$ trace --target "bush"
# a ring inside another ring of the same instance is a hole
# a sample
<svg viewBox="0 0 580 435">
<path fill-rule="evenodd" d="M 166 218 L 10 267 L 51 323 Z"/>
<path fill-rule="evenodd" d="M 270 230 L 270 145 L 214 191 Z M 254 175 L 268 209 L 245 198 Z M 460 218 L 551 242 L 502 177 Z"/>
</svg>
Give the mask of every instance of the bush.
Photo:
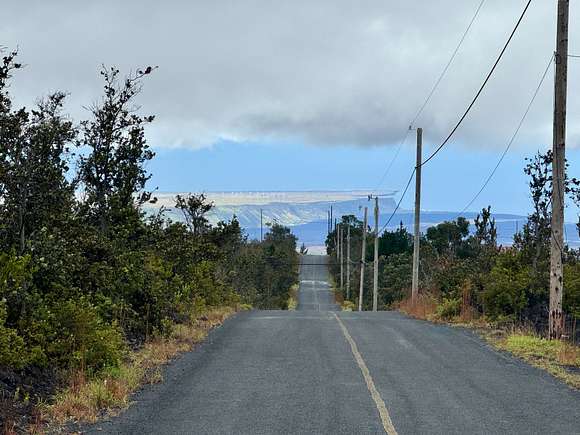
<svg viewBox="0 0 580 435">
<path fill-rule="evenodd" d="M 438 318 L 448 320 L 460 315 L 461 312 L 462 300 L 458 298 L 446 298 L 444 297 L 442 302 L 438 305 L 436 310 L 436 314 Z"/>
<path fill-rule="evenodd" d="M 518 316 L 527 305 L 528 301 L 528 292 L 531 285 L 531 270 L 521 261 L 520 256 L 517 252 L 507 251 L 498 255 L 486 282 L 483 294 L 484 311 L 490 318 L 495 319 L 504 316 Z"/>
<path fill-rule="evenodd" d="M 55 306 L 52 327 L 55 332 L 54 340 L 48 345 L 48 353 L 51 358 L 57 361 L 60 367 L 86 369 L 90 371 L 97 371 L 108 366 L 118 366 L 125 351 L 124 339 L 116 324 L 111 325 L 104 323 L 98 315 L 95 307 L 83 299 L 76 301 L 65 301 Z"/>
<path fill-rule="evenodd" d="M 564 266 L 564 280 L 563 303 L 563 308 L 565 313 L 574 317 L 580 320 L 580 263 L 573 264 L 568 264 Z"/>
<path fill-rule="evenodd" d="M 13 367 L 19 369 L 23 367 L 29 362 L 26 353 L 25 344 L 23 338 L 17 334 L 17 330 L 5 327 L 6 315 L 6 311 L 5 302 L 0 302 L 0 367 Z"/>
<path fill-rule="evenodd" d="M 383 268 L 380 278 L 380 285 L 381 289 L 379 293 L 382 305 L 388 306 L 402 299 L 407 291 L 411 287 L 412 267 L 412 256 L 408 253 L 402 253 L 400 254 L 393 254 L 386 258 L 386 263 Z"/>
<path fill-rule="evenodd" d="M 433 286 L 443 295 L 449 297 L 456 297 L 460 295 L 461 289 L 465 281 L 467 280 L 471 273 L 468 262 L 464 260 L 456 259 L 453 262 L 446 259 L 441 262 L 440 266 L 434 270 L 433 277 Z"/>
</svg>

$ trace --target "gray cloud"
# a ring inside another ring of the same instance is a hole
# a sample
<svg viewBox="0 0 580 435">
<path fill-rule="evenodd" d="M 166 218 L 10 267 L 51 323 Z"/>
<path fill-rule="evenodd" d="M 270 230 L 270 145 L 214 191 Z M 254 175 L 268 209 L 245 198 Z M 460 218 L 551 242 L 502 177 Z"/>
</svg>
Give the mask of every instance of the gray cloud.
<svg viewBox="0 0 580 435">
<path fill-rule="evenodd" d="M 12 91 L 24 105 L 50 90 L 62 89 L 71 92 L 69 107 L 74 116 L 83 116 L 82 107 L 99 96 L 98 68 L 101 63 L 114 64 L 125 70 L 151 64 L 161 67 L 147 82 L 140 101 L 145 111 L 159 115 L 149 134 L 154 146 L 207 146 L 222 138 L 238 141 L 298 141 L 320 145 L 380 145 L 397 143 L 443 67 L 476 8 L 480 0 L 397 1 L 391 0 L 198 1 L 56 1 L 9 0 L 3 4 L 0 44 L 11 47 L 18 45 L 26 69 L 19 73 Z M 494 147 L 503 145 L 515 127 L 554 48 L 555 1 L 535 0 L 526 20 L 476 108 L 457 135 L 457 142 L 474 146 Z M 445 136 L 480 84 L 524 6 L 525 0 L 488 0 L 451 69 L 417 124 L 424 127 L 428 141 L 437 142 Z M 550 140 L 552 103 L 550 74 L 522 133 L 519 143 L 537 146 Z M 580 140 L 580 102 L 571 97 L 569 134 L 572 145 Z M 571 61 L 570 96 L 579 89 L 574 80 L 580 61 Z M 570 50 L 576 49 L 580 37 L 571 25 Z M 571 20 L 575 20 L 580 11 L 572 3 Z"/>
</svg>

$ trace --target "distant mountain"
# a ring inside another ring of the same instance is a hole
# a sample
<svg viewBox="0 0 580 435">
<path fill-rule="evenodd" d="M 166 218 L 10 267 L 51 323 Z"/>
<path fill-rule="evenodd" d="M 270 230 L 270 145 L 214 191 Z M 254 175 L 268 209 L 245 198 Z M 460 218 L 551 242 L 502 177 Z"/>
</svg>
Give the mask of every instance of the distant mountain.
<svg viewBox="0 0 580 435">
<path fill-rule="evenodd" d="M 207 199 L 214 203 L 214 208 L 208 217 L 213 224 L 221 220 L 228 221 L 235 215 L 251 238 L 260 238 L 260 214 L 262 213 L 264 226 L 274 222 L 289 226 L 298 237 L 300 242 L 308 246 L 319 246 L 324 244 L 327 231 L 327 213 L 332 205 L 334 218 L 352 213 L 362 220 L 362 210 L 365 206 L 369 207 L 369 225 L 373 225 L 372 211 L 375 203 L 368 200 L 368 196 L 372 191 L 350 191 L 267 192 L 206 192 Z M 498 229 L 498 243 L 509 246 L 513 240 L 513 235 L 526 223 L 526 217 L 520 214 L 494 214 Z M 176 193 L 158 193 L 158 203 L 146 207 L 146 212 L 155 213 L 162 206 L 166 208 L 166 216 L 180 222 L 183 218 L 180 211 L 173 208 Z M 445 211 L 421 211 L 421 231 L 444 221 L 457 219 L 458 212 Z M 382 226 L 391 215 L 396 206 L 394 198 L 395 191 L 384 191 L 379 193 L 381 214 L 379 220 Z M 414 215 L 412 211 L 399 210 L 391 220 L 388 229 L 394 229 L 401 223 L 412 232 Z M 580 241 L 575 224 L 566 224 L 566 237 L 568 245 L 576 247 L 580 246 Z M 462 215 L 471 220 L 475 219 L 477 213 L 467 212 Z"/>
<path fill-rule="evenodd" d="M 315 221 L 324 221 L 326 226 L 327 213 L 332 205 L 334 217 L 349 214 L 359 215 L 362 207 L 374 205 L 368 202 L 368 191 L 314 191 L 310 192 L 210 192 L 206 193 L 208 200 L 214 202 L 214 208 L 208 215 L 210 222 L 215 223 L 221 220 L 228 221 L 235 215 L 244 228 L 259 228 L 261 212 L 264 224 L 275 222 L 288 226 L 304 225 Z M 163 206 L 167 209 L 167 216 L 175 220 L 182 220 L 181 212 L 174 209 L 174 198 L 177 193 L 163 193 L 155 195 L 158 199 L 157 203 L 146 208 L 148 212 L 154 212 Z M 396 204 L 393 198 L 394 192 L 380 192 L 380 208 L 386 212 L 392 212 Z"/>
</svg>

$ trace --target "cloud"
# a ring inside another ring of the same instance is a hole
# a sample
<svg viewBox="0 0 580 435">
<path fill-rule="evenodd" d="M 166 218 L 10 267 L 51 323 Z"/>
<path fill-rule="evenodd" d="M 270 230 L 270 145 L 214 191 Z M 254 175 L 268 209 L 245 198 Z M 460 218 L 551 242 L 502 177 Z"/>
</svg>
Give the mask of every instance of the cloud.
<svg viewBox="0 0 580 435">
<path fill-rule="evenodd" d="M 29 105 L 36 97 L 54 89 L 70 91 L 69 109 L 75 117 L 86 116 L 81 107 L 97 99 L 100 89 L 98 70 L 100 64 L 116 65 L 126 71 L 151 64 L 160 66 L 148 80 L 140 99 L 144 112 L 158 115 L 148 135 L 154 146 L 204 147 L 223 139 L 258 142 L 293 141 L 323 146 L 344 145 L 371 146 L 397 144 L 442 69 L 479 4 L 479 0 L 462 1 L 326 0 L 269 1 L 265 0 L 129 1 L 101 0 L 97 2 L 27 0 L 3 5 L 2 45 L 20 47 L 21 60 L 28 65 L 17 77 L 12 88 L 20 103 Z M 497 147 L 506 143 L 520 118 L 554 48 L 555 2 L 535 2 L 488 87 L 455 139 L 466 146 Z M 434 144 L 444 137 L 471 99 L 500 50 L 526 1 L 488 0 L 445 79 L 417 123 L 425 129 L 426 140 Z M 551 139 L 551 75 L 548 77 L 518 141 L 535 147 Z M 570 138 L 580 140 L 580 102 L 570 100 Z M 574 50 L 578 37 L 571 28 L 570 49 Z M 580 63 L 571 59 L 571 78 Z M 570 79 L 570 96 L 579 89 Z M 572 21 L 577 11 L 572 4 Z"/>
</svg>

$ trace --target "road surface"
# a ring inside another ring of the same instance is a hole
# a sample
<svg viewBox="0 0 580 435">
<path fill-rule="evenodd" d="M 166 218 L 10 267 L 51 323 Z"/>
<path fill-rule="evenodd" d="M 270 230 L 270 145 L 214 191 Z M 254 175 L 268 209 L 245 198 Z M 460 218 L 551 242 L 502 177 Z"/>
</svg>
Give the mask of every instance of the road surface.
<svg viewBox="0 0 580 435">
<path fill-rule="evenodd" d="M 413 320 L 396 312 L 362 313 L 339 312 L 329 288 L 324 256 L 305 256 L 302 263 L 298 310 L 293 312 L 257 311 L 240 313 L 210 334 L 205 344 L 171 364 L 165 371 L 163 383 L 148 387 L 136 395 L 135 404 L 120 416 L 89 428 L 89 433 L 156 434 L 289 434 L 395 434 L 580 434 L 580 395 L 543 372 L 492 349 L 469 331 Z"/>
</svg>

